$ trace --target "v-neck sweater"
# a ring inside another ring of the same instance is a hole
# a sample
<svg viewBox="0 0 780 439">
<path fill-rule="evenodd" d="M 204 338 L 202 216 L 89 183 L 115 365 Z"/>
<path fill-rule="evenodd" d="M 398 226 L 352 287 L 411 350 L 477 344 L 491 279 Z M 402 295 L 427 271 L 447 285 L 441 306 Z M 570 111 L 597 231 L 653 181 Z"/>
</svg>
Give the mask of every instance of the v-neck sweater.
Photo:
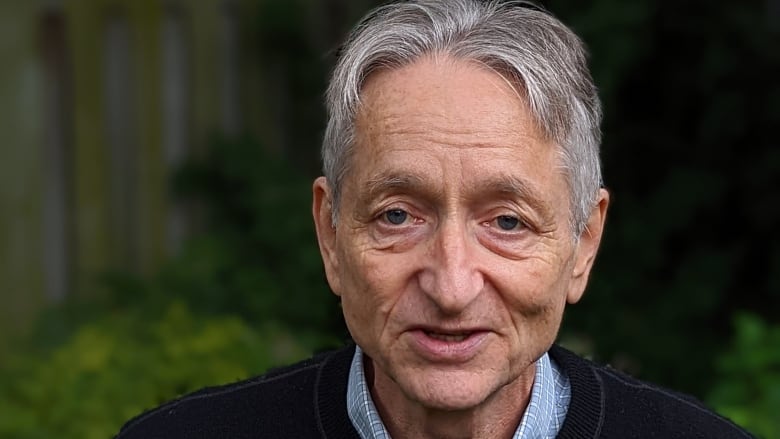
<svg viewBox="0 0 780 439">
<path fill-rule="evenodd" d="M 349 418 L 346 403 L 347 381 L 355 346 L 351 345 L 338 350 L 320 354 L 299 363 L 271 371 L 261 376 L 223 386 L 206 388 L 175 400 L 142 414 L 126 423 L 116 439 L 202 439 L 297 438 L 360 439 Z M 609 367 L 598 365 L 554 344 L 548 352 L 567 375 L 571 385 L 571 400 L 565 421 L 557 437 L 562 439 L 613 438 L 662 438 L 666 439 L 687 438 L 751 438 L 751 435 L 727 419 L 715 413 L 695 398 L 638 380 Z"/>
</svg>

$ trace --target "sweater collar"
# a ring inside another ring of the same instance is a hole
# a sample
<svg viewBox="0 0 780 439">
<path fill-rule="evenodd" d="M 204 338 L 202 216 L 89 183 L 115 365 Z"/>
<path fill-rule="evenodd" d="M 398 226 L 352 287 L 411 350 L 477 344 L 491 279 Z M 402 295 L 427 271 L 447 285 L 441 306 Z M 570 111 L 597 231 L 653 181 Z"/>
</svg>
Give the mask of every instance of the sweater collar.
<svg viewBox="0 0 780 439">
<path fill-rule="evenodd" d="M 316 377 L 314 399 L 318 420 L 318 426 L 323 438 L 332 439 L 360 439 L 349 418 L 345 402 L 347 390 L 348 377 L 351 361 L 355 351 L 355 344 L 350 345 L 333 353 L 320 366 Z"/>
<path fill-rule="evenodd" d="M 571 399 L 566 418 L 557 438 L 562 439 L 578 439 L 599 438 L 604 420 L 604 390 L 601 382 L 588 362 L 575 354 L 557 345 L 553 345 L 549 351 L 550 355 L 567 375 L 571 386 Z"/>
</svg>

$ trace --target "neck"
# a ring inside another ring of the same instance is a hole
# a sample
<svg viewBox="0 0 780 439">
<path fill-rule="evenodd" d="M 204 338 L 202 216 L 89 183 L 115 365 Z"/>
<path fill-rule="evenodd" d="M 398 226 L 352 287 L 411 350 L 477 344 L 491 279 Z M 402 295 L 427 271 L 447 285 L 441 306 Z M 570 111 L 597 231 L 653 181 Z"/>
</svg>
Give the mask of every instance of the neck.
<svg viewBox="0 0 780 439">
<path fill-rule="evenodd" d="M 478 406 L 460 410 L 447 410 L 429 407 L 406 396 L 394 381 L 380 370 L 375 371 L 371 360 L 366 362 L 366 378 L 370 385 L 373 400 L 381 418 L 391 437 L 399 439 L 406 438 L 464 439 L 495 438 L 512 439 L 529 402 L 535 374 L 534 363 L 517 379 L 500 388 Z"/>
</svg>

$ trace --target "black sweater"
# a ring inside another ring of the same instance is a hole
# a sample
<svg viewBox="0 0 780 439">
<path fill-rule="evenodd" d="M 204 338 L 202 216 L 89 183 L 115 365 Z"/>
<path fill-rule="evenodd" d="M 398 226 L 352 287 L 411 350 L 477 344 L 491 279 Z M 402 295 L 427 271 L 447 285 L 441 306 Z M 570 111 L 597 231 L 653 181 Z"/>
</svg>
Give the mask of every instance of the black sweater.
<svg viewBox="0 0 780 439">
<path fill-rule="evenodd" d="M 205 389 L 168 403 L 137 417 L 126 424 L 116 438 L 122 439 L 288 438 L 303 439 L 310 438 L 359 439 L 346 412 L 346 392 L 349 370 L 355 346 L 339 349 L 262 376 L 226 386 Z M 549 353 L 571 380 L 571 400 L 567 415 L 558 438 L 664 438 L 748 438 L 752 437 L 729 421 L 709 410 L 691 397 L 673 392 L 639 381 L 610 368 L 599 366 L 554 345 Z"/>
</svg>

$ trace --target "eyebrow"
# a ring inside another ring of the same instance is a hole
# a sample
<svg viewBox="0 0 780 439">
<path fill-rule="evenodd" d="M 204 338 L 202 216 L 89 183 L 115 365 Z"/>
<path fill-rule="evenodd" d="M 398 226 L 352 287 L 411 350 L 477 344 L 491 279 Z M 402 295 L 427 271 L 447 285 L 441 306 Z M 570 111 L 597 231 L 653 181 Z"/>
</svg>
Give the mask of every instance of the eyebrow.
<svg viewBox="0 0 780 439">
<path fill-rule="evenodd" d="M 367 201 L 375 199 L 386 193 L 398 191 L 415 193 L 430 199 L 440 198 L 431 187 L 430 183 L 420 176 L 404 172 L 380 172 L 368 180 L 360 191 L 362 201 Z"/>
</svg>

